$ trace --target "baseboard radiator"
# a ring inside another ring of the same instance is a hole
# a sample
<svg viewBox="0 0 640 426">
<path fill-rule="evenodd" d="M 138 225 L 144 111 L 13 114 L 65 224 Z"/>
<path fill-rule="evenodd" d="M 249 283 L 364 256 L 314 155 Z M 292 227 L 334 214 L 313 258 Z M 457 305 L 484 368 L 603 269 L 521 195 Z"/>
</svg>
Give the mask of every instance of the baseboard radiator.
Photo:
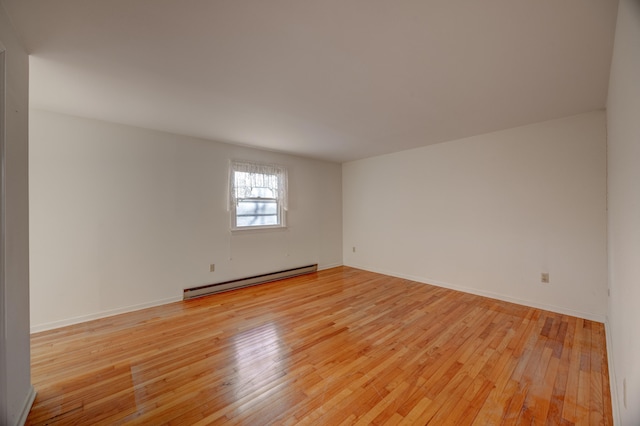
<svg viewBox="0 0 640 426">
<path fill-rule="evenodd" d="M 184 290 L 183 300 L 187 300 L 212 294 L 255 285 L 306 274 L 312 273 L 317 271 L 317 264 L 300 267 L 276 272 L 274 272 L 255 276 L 229 281 L 190 288 Z"/>
</svg>

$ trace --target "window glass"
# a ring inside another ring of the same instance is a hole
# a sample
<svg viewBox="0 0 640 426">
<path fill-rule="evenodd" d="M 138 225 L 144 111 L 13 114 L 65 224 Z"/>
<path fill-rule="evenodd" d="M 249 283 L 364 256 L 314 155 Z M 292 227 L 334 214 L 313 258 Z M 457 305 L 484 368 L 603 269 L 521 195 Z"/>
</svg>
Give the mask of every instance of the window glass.
<svg viewBox="0 0 640 426">
<path fill-rule="evenodd" d="M 230 184 L 232 223 L 232 229 L 241 229 L 261 227 L 284 227 L 284 213 L 286 209 L 286 170 L 280 166 L 237 161 L 231 163 L 230 174 Z"/>
</svg>

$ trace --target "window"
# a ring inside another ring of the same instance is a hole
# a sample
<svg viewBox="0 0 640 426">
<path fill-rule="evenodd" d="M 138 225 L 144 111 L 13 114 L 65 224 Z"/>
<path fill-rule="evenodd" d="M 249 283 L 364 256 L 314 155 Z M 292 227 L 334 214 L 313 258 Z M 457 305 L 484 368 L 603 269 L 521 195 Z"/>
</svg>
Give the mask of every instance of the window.
<svg viewBox="0 0 640 426">
<path fill-rule="evenodd" d="M 285 212 L 287 208 L 287 173 L 285 168 L 281 166 L 240 161 L 232 161 L 230 168 L 230 207 L 232 224 L 232 230 L 244 229 L 285 227 Z"/>
</svg>

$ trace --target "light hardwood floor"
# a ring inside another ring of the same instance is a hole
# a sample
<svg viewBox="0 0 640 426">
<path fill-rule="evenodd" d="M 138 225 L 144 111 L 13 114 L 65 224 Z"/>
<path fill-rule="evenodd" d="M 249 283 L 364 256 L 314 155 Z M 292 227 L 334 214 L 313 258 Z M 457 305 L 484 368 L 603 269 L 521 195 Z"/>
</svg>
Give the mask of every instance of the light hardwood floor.
<svg viewBox="0 0 640 426">
<path fill-rule="evenodd" d="M 612 424 L 604 328 L 598 323 L 341 266 L 314 274 L 112 317 L 32 335 L 32 379 L 38 394 L 26 424 L 153 424 L 199 425 L 224 423 L 249 425 L 284 424 L 456 424 L 498 425 L 503 424 Z"/>
</svg>

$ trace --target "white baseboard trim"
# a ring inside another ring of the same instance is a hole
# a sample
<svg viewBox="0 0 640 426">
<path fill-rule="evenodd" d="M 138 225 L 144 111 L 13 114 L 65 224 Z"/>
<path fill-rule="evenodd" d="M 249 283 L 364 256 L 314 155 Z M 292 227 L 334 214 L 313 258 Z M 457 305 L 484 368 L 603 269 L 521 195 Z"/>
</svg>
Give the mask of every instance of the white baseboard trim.
<svg viewBox="0 0 640 426">
<path fill-rule="evenodd" d="M 125 307 L 108 310 L 86 315 L 65 319 L 42 324 L 34 325 L 30 327 L 30 332 L 35 333 L 50 330 L 67 326 L 120 314 L 135 311 L 142 309 L 158 306 L 184 300 L 180 295 L 176 297 L 173 297 Z M 318 271 L 343 266 L 342 263 L 335 263 L 318 266 Z"/>
<path fill-rule="evenodd" d="M 22 408 L 21 413 L 16 423 L 17 426 L 24 426 L 26 422 L 36 396 L 35 388 L 31 385 L 28 393 Z"/>
<path fill-rule="evenodd" d="M 335 263 L 331 264 L 328 264 L 320 266 L 320 264 L 318 267 L 318 271 L 329 269 L 331 269 L 337 267 L 343 266 L 343 264 L 341 263 Z"/>
<path fill-rule="evenodd" d="M 574 310 L 569 308 L 515 298 L 507 295 L 477 289 L 455 284 L 448 283 L 417 276 L 389 271 L 371 267 L 353 264 L 345 264 L 348 266 L 373 272 L 423 283 L 458 291 L 526 306 L 581 318 L 604 323 L 607 316 Z"/>
<path fill-rule="evenodd" d="M 611 398 L 613 417 L 613 424 L 617 425 L 621 424 L 620 412 L 620 408 L 617 390 L 617 384 L 615 371 L 613 357 L 613 346 L 612 335 L 608 317 L 607 317 L 604 323 L 605 325 L 605 334 L 606 338 L 608 367 Z"/>
<path fill-rule="evenodd" d="M 35 325 L 30 328 L 31 333 L 35 333 L 54 329 L 80 323 L 112 316 L 124 313 L 131 312 L 143 309 L 162 305 L 175 302 L 182 301 L 182 297 L 179 296 L 169 298 L 118 308 L 81 316 L 65 319 L 47 323 Z"/>
</svg>

